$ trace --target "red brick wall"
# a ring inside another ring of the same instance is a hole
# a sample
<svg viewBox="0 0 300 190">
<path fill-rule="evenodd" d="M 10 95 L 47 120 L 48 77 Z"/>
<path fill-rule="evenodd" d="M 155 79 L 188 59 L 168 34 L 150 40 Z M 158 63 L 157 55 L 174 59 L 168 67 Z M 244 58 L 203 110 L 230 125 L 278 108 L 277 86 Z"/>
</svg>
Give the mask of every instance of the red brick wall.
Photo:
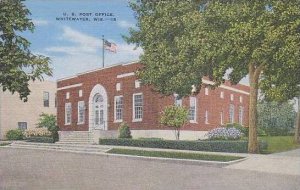
<svg viewBox="0 0 300 190">
<path fill-rule="evenodd" d="M 73 130 L 75 131 L 88 130 L 89 117 L 89 99 L 90 93 L 96 84 L 101 84 L 106 89 L 108 96 L 108 104 L 110 105 L 108 108 L 108 129 L 113 130 L 117 129 L 120 123 L 114 123 L 114 96 L 123 95 L 123 121 L 129 124 L 131 129 L 167 129 L 159 125 L 159 119 L 160 113 L 165 106 L 174 104 L 174 96 L 165 97 L 155 92 L 148 86 L 142 86 L 139 88 L 135 88 L 136 76 L 130 76 L 122 78 L 117 78 L 117 75 L 133 72 L 141 66 L 138 64 L 131 64 L 129 65 L 121 65 L 108 68 L 87 73 L 83 73 L 75 77 L 59 81 L 57 85 L 58 87 L 57 97 L 58 103 L 57 112 L 58 125 L 61 130 Z M 234 103 L 235 109 L 235 122 L 238 122 L 238 118 L 239 106 L 244 106 L 244 125 L 248 125 L 248 108 L 249 96 L 238 92 L 222 88 L 217 88 L 214 90 L 209 90 L 209 95 L 204 95 L 204 88 L 196 95 L 197 101 L 197 123 L 189 123 L 183 127 L 184 130 L 198 130 L 200 131 L 209 130 L 216 127 L 220 124 L 220 113 L 223 109 L 224 117 L 224 123 L 229 122 L 229 105 Z M 140 122 L 132 122 L 132 109 L 133 93 L 143 93 L 143 120 Z M 77 117 L 78 113 L 77 104 L 78 101 L 84 101 L 86 106 L 85 115 L 85 123 L 81 125 L 77 125 Z M 72 103 L 72 121 L 71 125 L 65 125 L 65 103 L 70 102 Z M 224 83 L 228 86 L 245 91 L 249 92 L 249 87 L 242 85 L 231 86 L 229 83 Z M 80 83 L 82 83 L 82 86 L 65 89 L 59 89 L 61 88 Z M 183 106 L 189 108 L 189 97 L 183 99 Z M 205 124 L 205 110 L 208 110 L 209 114 L 209 124 Z M 121 90 L 117 92 L 116 87 L 117 82 L 121 83 Z M 79 98 L 79 90 L 83 90 L 83 96 Z M 220 92 L 224 91 L 224 99 L 220 98 Z M 234 94 L 234 101 L 230 101 L 230 94 Z M 67 101 L 66 96 L 67 91 L 70 93 L 70 97 Z M 243 96 L 243 101 L 241 104 L 238 97 Z"/>
</svg>

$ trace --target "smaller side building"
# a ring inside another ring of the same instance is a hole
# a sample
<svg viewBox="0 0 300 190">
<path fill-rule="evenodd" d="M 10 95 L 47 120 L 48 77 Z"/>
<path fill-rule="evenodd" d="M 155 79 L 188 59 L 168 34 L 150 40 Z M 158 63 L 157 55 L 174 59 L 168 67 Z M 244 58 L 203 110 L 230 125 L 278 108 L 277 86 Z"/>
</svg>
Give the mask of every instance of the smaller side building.
<svg viewBox="0 0 300 190">
<path fill-rule="evenodd" d="M 34 82 L 30 82 L 29 87 L 31 91 L 27 102 L 23 102 L 19 97 L 18 93 L 13 94 L 8 91 L 3 92 L 1 89 L 0 94 L 0 139 L 5 139 L 6 133 L 8 130 L 15 129 L 22 129 L 22 130 L 35 128 L 39 118 L 40 114 L 44 113 L 51 114 L 56 114 L 56 82 L 48 81 L 39 82 L 41 81 L 36 81 Z"/>
</svg>

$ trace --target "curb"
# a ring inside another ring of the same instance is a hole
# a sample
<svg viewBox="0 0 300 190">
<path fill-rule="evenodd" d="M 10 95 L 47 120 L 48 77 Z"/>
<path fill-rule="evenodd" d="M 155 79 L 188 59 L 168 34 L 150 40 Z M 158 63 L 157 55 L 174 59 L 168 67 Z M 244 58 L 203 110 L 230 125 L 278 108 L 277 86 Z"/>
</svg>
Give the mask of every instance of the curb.
<svg viewBox="0 0 300 190">
<path fill-rule="evenodd" d="M 141 156 L 127 155 L 119 154 L 105 153 L 111 149 L 109 149 L 103 152 L 97 152 L 77 151 L 58 149 L 45 149 L 41 148 L 25 147 L 12 147 L 8 145 L 9 146 L 2 146 L 1 148 L 23 149 L 36 150 L 47 151 L 64 152 L 78 154 L 85 154 L 102 156 L 107 158 L 112 157 L 124 158 L 134 160 L 140 160 L 157 162 L 164 163 L 172 163 L 188 165 L 197 165 L 201 166 L 218 167 L 223 167 L 240 162 L 244 161 L 244 160 L 248 159 L 247 157 L 236 160 L 226 162 L 216 161 L 197 160 L 187 159 L 176 159 L 172 158 L 152 157 Z"/>
</svg>

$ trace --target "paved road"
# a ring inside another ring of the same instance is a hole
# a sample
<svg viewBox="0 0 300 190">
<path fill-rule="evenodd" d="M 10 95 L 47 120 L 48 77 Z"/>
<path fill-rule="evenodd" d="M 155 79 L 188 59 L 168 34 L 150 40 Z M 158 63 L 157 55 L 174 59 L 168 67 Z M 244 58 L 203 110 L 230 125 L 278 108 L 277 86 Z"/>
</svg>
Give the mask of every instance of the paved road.
<svg viewBox="0 0 300 190">
<path fill-rule="evenodd" d="M 28 190 L 83 190 L 96 189 L 100 190 L 104 189 L 115 190 L 199 190 L 206 189 L 211 190 L 226 189 L 231 190 L 235 189 L 242 190 L 257 190 L 261 189 L 268 190 L 280 190 L 284 189 L 293 190 L 299 189 L 300 185 L 299 176 L 274 174 L 243 170 L 177 164 L 173 163 L 163 163 L 152 161 L 132 160 L 127 158 L 113 157 L 108 157 L 96 155 L 88 155 L 69 153 L 49 151 L 18 149 L 0 148 L 0 190 L 13 190 L 17 189 Z"/>
</svg>

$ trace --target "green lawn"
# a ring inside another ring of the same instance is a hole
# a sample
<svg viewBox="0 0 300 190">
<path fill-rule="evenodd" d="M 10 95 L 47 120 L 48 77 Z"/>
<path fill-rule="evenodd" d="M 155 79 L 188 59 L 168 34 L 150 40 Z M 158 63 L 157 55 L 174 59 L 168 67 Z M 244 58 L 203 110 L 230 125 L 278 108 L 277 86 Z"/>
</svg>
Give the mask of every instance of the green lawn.
<svg viewBox="0 0 300 190">
<path fill-rule="evenodd" d="M 267 136 L 265 137 L 259 137 L 260 140 L 264 140 L 268 143 L 268 147 L 266 151 L 262 152 L 263 153 L 267 153 L 265 154 L 280 152 L 291 150 L 296 148 L 300 148 L 300 145 L 295 144 L 293 140 L 293 136 Z"/>
<path fill-rule="evenodd" d="M 189 153 L 178 152 L 160 151 L 149 151 L 130 149 L 124 149 L 114 148 L 110 150 L 107 153 L 119 154 L 132 155 L 140 156 L 155 157 L 171 158 L 182 159 L 204 160 L 209 161 L 219 161 L 226 162 L 236 160 L 243 158 L 244 157 L 231 156 L 217 155 L 209 154 Z"/>
</svg>

